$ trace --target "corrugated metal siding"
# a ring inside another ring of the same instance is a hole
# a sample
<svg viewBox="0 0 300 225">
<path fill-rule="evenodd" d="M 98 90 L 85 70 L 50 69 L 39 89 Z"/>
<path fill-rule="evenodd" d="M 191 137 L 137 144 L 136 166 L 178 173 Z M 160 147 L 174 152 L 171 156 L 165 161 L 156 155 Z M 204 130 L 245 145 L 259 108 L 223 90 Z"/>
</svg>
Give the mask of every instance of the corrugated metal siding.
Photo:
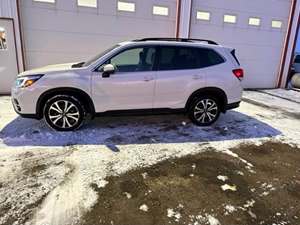
<svg viewBox="0 0 300 225">
<path fill-rule="evenodd" d="M 268 88 L 275 87 L 279 68 L 281 55 L 284 44 L 284 39 L 287 31 L 289 11 L 291 4 L 291 0 L 237 0 L 221 0 L 222 4 L 217 0 L 204 1 L 200 0 L 194 0 L 190 34 L 191 38 L 203 38 L 212 39 L 224 45 L 232 46 L 237 49 L 237 54 L 246 72 L 245 78 L 243 82 L 245 87 Z M 211 21 L 201 21 L 196 19 L 196 14 L 197 10 L 207 11 L 211 13 Z M 224 14 L 232 14 L 237 16 L 237 24 L 225 24 L 223 21 Z M 248 21 L 249 17 L 259 17 L 261 20 L 261 25 L 258 27 L 248 25 Z M 272 19 L 278 19 L 284 22 L 282 29 L 271 29 L 271 23 Z"/>
<path fill-rule="evenodd" d="M 21 0 L 22 19 L 28 68 L 36 67 L 48 64 L 75 61 L 83 61 L 118 42 L 142 37 L 165 36 L 174 36 L 175 31 L 176 9 L 176 0 L 135 0 L 137 10 L 133 13 L 117 11 L 117 1 L 105 0 L 98 0 L 98 8 L 77 7 L 76 1 L 64 0 L 56 0 L 56 4 L 39 3 L 28 0 Z M 152 6 L 155 5 L 169 6 L 169 16 L 156 16 L 152 15 Z"/>
<path fill-rule="evenodd" d="M 4 17 L 13 18 L 17 15 L 16 8 L 16 2 L 13 0 L 1 0 L 0 3 L 0 17 Z"/>
</svg>

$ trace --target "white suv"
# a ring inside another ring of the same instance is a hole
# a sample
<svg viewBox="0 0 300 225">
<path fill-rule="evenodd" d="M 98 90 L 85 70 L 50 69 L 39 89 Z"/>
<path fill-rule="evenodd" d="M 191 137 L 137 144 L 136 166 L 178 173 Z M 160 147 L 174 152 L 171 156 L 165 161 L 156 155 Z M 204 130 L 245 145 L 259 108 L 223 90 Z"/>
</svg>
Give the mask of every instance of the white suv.
<svg viewBox="0 0 300 225">
<path fill-rule="evenodd" d="M 59 131 L 70 131 L 79 128 L 82 124 L 88 113 L 93 117 L 98 116 L 113 115 L 125 113 L 136 114 L 172 113 L 176 112 L 187 113 L 190 118 L 196 125 L 205 126 L 212 124 L 217 120 L 221 112 L 225 113 L 229 109 L 238 107 L 241 100 L 242 93 L 241 80 L 243 76 L 243 72 L 235 55 L 234 49 L 221 46 L 210 40 L 193 39 L 149 38 L 121 43 L 85 62 L 78 63 L 54 65 L 28 71 L 19 74 L 12 90 L 12 101 L 16 112 L 23 117 L 40 119 L 44 118 L 49 126 Z"/>
</svg>

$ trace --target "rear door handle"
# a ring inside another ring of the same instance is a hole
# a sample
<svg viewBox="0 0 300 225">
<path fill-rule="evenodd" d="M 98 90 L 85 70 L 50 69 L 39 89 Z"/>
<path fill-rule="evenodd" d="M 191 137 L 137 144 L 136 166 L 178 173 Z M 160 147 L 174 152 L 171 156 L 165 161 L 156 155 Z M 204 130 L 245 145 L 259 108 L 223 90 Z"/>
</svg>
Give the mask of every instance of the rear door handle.
<svg viewBox="0 0 300 225">
<path fill-rule="evenodd" d="M 154 78 L 152 77 L 146 77 L 145 76 L 144 81 L 147 82 L 154 80 Z"/>
<path fill-rule="evenodd" d="M 196 80 L 198 80 L 202 78 L 201 75 L 193 75 L 193 79 Z"/>
</svg>

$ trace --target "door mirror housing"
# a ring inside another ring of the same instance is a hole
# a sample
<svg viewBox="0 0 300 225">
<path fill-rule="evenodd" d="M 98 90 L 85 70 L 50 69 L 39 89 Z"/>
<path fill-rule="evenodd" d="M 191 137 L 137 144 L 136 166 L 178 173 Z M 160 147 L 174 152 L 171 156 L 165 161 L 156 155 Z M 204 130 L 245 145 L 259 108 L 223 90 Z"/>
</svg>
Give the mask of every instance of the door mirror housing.
<svg viewBox="0 0 300 225">
<path fill-rule="evenodd" d="M 115 72 L 115 68 L 114 65 L 110 64 L 108 64 L 104 66 L 102 72 L 102 77 L 111 77 L 109 76 Z"/>
</svg>

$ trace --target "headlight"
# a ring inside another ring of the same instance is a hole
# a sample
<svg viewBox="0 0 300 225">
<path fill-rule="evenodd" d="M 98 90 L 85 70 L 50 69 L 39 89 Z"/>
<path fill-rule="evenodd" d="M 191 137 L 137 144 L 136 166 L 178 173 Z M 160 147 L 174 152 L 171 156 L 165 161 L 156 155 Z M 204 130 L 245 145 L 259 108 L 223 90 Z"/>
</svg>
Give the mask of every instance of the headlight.
<svg viewBox="0 0 300 225">
<path fill-rule="evenodd" d="M 20 77 L 16 79 L 16 87 L 19 88 L 25 88 L 31 86 L 33 84 L 43 76 L 42 74 L 38 75 L 32 75 L 28 76 Z"/>
</svg>

